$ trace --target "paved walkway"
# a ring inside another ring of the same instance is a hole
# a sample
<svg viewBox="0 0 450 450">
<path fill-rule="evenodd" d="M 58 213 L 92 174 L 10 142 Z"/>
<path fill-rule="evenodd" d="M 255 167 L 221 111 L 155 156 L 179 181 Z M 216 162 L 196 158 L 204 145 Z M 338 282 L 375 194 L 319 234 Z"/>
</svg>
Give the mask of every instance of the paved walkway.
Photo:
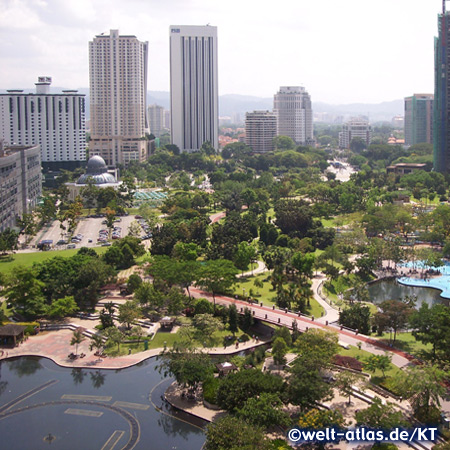
<svg viewBox="0 0 450 450">
<path fill-rule="evenodd" d="M 153 349 L 134 354 L 116 357 L 104 357 L 100 358 L 94 355 L 95 350 L 89 350 L 90 340 L 88 339 L 84 340 L 78 347 L 77 355 L 84 353 L 85 357 L 72 360 L 68 356 L 71 352 L 75 353 L 75 346 L 69 345 L 74 332 L 68 330 L 60 330 L 58 331 L 45 331 L 29 338 L 14 349 L 5 349 L 3 359 L 21 356 L 37 356 L 49 358 L 57 364 L 63 367 L 76 368 L 88 368 L 117 369 L 129 367 L 137 364 L 149 358 L 159 355 L 165 349 L 161 348 Z M 232 355 L 267 343 L 268 339 L 260 339 L 258 342 L 252 339 L 245 343 L 239 343 L 238 348 L 234 345 L 227 347 L 220 347 L 205 349 L 203 350 L 212 355 Z M 92 321 L 83 321 L 83 325 L 88 322 L 92 328 L 93 324 Z M 126 343 L 121 345 L 126 347 Z"/>
<path fill-rule="evenodd" d="M 321 273 L 313 276 L 311 290 L 312 288 L 314 298 L 324 309 L 324 315 L 316 320 L 321 323 L 327 322 L 332 323 L 338 321 L 339 317 L 339 312 L 337 308 L 332 306 L 326 301 L 322 297 L 320 294 L 321 285 L 326 279 L 325 275 Z"/>
</svg>

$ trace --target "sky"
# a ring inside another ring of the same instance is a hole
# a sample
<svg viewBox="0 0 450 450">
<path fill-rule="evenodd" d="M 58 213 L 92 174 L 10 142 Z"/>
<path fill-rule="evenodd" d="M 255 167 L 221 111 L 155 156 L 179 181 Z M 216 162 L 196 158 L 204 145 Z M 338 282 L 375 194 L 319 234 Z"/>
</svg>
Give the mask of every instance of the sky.
<svg viewBox="0 0 450 450">
<path fill-rule="evenodd" d="M 271 98 L 281 86 L 304 86 L 314 100 L 335 104 L 376 103 L 398 99 L 417 93 L 432 93 L 434 89 L 434 38 L 437 34 L 437 14 L 442 11 L 442 0 L 138 0 L 0 0 L 0 89 L 15 89 L 33 88 L 38 76 L 52 76 L 54 86 L 73 89 L 89 86 L 88 63 L 88 42 L 101 33 L 109 34 L 109 29 L 117 29 L 124 35 L 135 35 L 140 41 L 149 41 L 148 89 L 154 91 L 169 91 L 169 25 L 215 25 L 218 30 L 219 94 L 238 94 Z"/>
</svg>

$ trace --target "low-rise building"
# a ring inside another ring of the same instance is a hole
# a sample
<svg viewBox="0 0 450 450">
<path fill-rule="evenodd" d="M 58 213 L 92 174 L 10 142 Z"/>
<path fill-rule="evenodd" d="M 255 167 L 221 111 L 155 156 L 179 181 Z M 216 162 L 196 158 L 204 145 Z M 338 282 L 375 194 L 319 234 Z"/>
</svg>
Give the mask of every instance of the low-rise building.
<svg viewBox="0 0 450 450">
<path fill-rule="evenodd" d="M 392 165 L 387 167 L 386 169 L 388 174 L 391 173 L 398 175 L 403 175 L 411 173 L 420 170 L 426 170 L 426 164 L 422 163 L 397 163 L 399 164 Z"/>
</svg>

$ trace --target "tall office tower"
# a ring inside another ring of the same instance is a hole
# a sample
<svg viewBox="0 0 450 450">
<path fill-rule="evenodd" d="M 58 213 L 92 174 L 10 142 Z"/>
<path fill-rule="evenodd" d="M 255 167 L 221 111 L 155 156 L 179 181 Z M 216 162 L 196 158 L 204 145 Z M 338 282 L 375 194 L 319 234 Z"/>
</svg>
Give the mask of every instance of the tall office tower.
<svg viewBox="0 0 450 450">
<path fill-rule="evenodd" d="M 0 94 L 0 138 L 4 139 L 5 143 L 26 146 L 31 146 L 39 144 L 41 152 L 41 160 L 45 168 L 58 170 L 62 168 L 72 170 L 78 166 L 86 160 L 85 105 L 85 96 L 71 90 L 66 90 L 61 93 L 55 94 L 50 94 L 51 77 L 39 77 L 36 86 L 36 93 L 25 93 L 21 90 L 9 90 L 4 94 Z"/>
<path fill-rule="evenodd" d="M 339 148 L 345 148 L 350 149 L 350 144 L 354 138 L 361 138 L 365 142 L 366 146 L 370 145 L 372 137 L 372 127 L 366 119 L 362 118 L 352 118 L 351 120 L 343 124 L 342 130 L 339 134 Z"/>
<path fill-rule="evenodd" d="M 406 145 L 414 145 L 420 143 L 433 143 L 433 94 L 414 94 L 413 96 L 405 98 L 405 120 L 404 124 L 405 136 L 405 141 Z"/>
<path fill-rule="evenodd" d="M 434 103 L 434 120 L 433 135 L 434 157 L 434 170 L 440 172 L 450 172 L 450 167 L 450 96 L 448 92 L 450 88 L 450 47 L 449 42 L 450 34 L 449 30 L 450 22 L 450 13 L 446 11 L 446 2 L 443 0 L 443 5 L 442 14 L 438 14 L 438 37 L 435 37 L 435 80 Z"/>
<path fill-rule="evenodd" d="M 148 115 L 150 132 L 157 138 L 159 138 L 164 128 L 164 107 L 159 105 L 154 104 L 148 107 Z"/>
<path fill-rule="evenodd" d="M 200 149 L 203 143 L 209 141 L 216 150 L 218 149 L 218 74 L 217 51 L 217 27 L 209 26 L 170 26 L 170 85 L 171 107 L 171 125 L 172 143 L 177 145 L 181 151 L 195 151 Z"/>
<path fill-rule="evenodd" d="M 279 92 L 274 95 L 274 112 L 277 117 L 277 135 L 287 136 L 293 139 L 297 144 L 304 145 L 309 145 L 313 143 L 313 116 L 310 96 L 304 87 L 294 86 L 280 87 Z"/>
<path fill-rule="evenodd" d="M 89 44 L 91 139 L 89 143 L 90 156 L 100 155 L 110 167 L 119 164 L 127 165 L 131 161 L 145 161 L 148 157 L 148 141 L 144 139 L 147 128 L 146 103 L 147 81 L 148 43 L 139 41 L 135 36 L 120 36 L 118 30 L 111 30 L 109 35 L 98 35 Z"/>
<path fill-rule="evenodd" d="M 15 227 L 17 218 L 22 216 L 25 213 L 30 213 L 36 205 L 42 193 L 41 158 L 41 153 L 39 145 L 13 145 L 5 146 L 4 142 L 0 139 L 0 222 L 0 233 L 7 228 Z"/>
<path fill-rule="evenodd" d="M 245 143 L 252 148 L 255 153 L 263 153 L 271 151 L 274 149 L 273 140 L 277 134 L 277 118 L 274 113 L 267 111 L 255 111 L 251 113 L 246 113 L 245 126 Z"/>
</svg>

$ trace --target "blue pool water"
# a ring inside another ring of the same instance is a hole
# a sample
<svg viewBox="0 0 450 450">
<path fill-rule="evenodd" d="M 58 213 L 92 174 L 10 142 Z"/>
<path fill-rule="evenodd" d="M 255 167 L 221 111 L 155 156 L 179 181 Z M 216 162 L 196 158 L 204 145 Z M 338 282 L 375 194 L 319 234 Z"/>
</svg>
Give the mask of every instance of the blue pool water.
<svg viewBox="0 0 450 450">
<path fill-rule="evenodd" d="M 398 282 L 403 285 L 415 287 L 426 288 L 432 288 L 441 291 L 440 296 L 445 299 L 450 299 L 450 263 L 446 262 L 443 266 L 435 269 L 441 273 L 441 275 L 426 279 L 410 277 L 402 277 L 398 279 Z M 414 265 L 420 268 L 426 268 L 422 262 L 419 262 Z M 411 262 L 405 267 L 412 267 Z"/>
</svg>

